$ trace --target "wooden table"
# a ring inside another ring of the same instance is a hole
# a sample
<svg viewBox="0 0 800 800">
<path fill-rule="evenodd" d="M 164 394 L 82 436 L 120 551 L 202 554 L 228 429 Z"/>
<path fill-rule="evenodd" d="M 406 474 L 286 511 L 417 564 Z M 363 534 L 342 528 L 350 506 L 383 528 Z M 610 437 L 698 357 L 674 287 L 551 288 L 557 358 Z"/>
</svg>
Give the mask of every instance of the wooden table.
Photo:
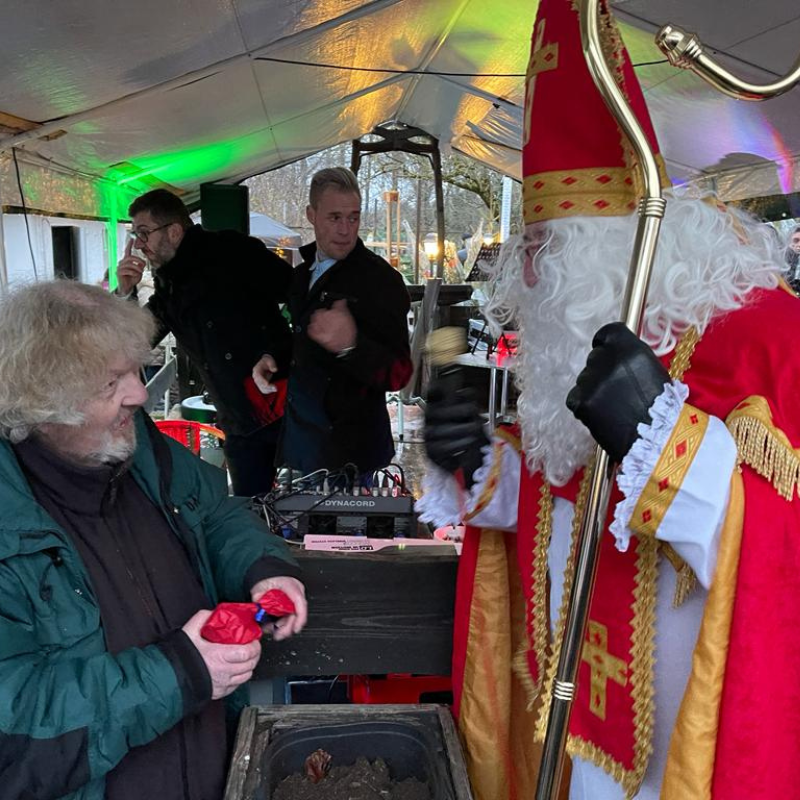
<svg viewBox="0 0 800 800">
<path fill-rule="evenodd" d="M 387 548 L 377 552 L 358 554 L 310 551 L 297 551 L 309 602 L 309 622 L 302 633 L 283 642 L 267 642 L 255 676 L 260 679 L 290 676 L 407 673 L 446 675 L 450 674 L 456 570 L 458 558 L 450 544 L 436 547 Z"/>
</svg>

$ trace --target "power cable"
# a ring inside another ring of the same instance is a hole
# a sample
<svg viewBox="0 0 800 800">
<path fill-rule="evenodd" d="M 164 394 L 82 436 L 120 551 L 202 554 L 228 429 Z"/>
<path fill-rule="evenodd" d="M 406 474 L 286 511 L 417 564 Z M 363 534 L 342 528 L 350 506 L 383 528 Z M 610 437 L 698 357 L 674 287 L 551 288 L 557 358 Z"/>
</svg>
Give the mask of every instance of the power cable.
<svg viewBox="0 0 800 800">
<path fill-rule="evenodd" d="M 12 148 L 12 152 L 18 189 L 23 211 L 28 243 L 34 272 L 34 279 L 38 282 L 38 273 L 34 254 L 32 244 L 27 207 L 22 184 L 16 148 Z"/>
</svg>

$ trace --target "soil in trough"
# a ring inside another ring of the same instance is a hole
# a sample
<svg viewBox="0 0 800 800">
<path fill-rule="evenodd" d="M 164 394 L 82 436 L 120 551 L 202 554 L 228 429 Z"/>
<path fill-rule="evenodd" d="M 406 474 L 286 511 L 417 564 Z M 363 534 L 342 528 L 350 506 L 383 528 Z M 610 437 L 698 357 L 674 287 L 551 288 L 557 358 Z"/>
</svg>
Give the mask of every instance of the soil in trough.
<svg viewBox="0 0 800 800">
<path fill-rule="evenodd" d="M 273 800 L 432 800 L 428 784 L 413 777 L 400 781 L 393 780 L 390 776 L 389 769 L 385 762 L 379 758 L 371 762 L 360 756 L 353 765 L 333 766 L 327 774 L 315 784 L 306 775 L 298 773 L 288 776 L 279 783 L 272 795 Z"/>
</svg>

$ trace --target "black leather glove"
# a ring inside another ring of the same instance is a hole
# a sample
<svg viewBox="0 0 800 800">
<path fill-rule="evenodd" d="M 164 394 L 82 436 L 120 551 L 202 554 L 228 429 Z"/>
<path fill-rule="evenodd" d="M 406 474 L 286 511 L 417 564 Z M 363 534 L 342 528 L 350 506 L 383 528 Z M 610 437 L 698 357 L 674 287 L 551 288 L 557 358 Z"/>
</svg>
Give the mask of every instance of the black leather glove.
<svg viewBox="0 0 800 800">
<path fill-rule="evenodd" d="M 466 487 L 471 486 L 474 472 L 480 467 L 482 460 L 481 448 L 489 441 L 484 429 L 472 389 L 463 387 L 457 376 L 445 374 L 431 382 L 425 410 L 425 425 L 424 438 L 427 455 L 434 464 L 451 473 L 462 470 Z"/>
<path fill-rule="evenodd" d="M 638 437 L 637 425 L 652 422 L 648 411 L 657 397 L 664 391 L 664 385 L 671 380 L 667 371 L 649 346 L 632 333 L 622 322 L 604 325 L 595 335 L 587 363 L 567 397 L 566 406 L 589 430 L 594 438 L 615 463 L 620 463 Z"/>
</svg>

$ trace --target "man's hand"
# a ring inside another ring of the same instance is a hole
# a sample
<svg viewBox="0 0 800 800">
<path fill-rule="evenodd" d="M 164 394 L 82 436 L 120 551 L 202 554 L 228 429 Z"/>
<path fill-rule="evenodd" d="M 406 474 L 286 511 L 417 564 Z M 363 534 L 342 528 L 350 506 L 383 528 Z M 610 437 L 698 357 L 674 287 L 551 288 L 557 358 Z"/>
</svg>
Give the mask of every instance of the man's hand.
<svg viewBox="0 0 800 800">
<path fill-rule="evenodd" d="M 433 381 L 429 389 L 425 410 L 424 444 L 429 459 L 440 468 L 453 474 L 462 469 L 465 486 L 471 486 L 473 474 L 483 462 L 482 449 L 489 441 L 483 427 L 482 421 L 471 389 L 455 386 L 452 380 L 439 378 Z"/>
<path fill-rule="evenodd" d="M 117 266 L 118 294 L 125 296 L 129 294 L 137 284 L 141 281 L 143 272 L 146 266 L 146 262 L 140 258 L 132 255 L 133 241 L 129 239 L 125 251 L 125 256 L 119 261 Z"/>
<path fill-rule="evenodd" d="M 566 406 L 589 430 L 594 438 L 615 463 L 620 463 L 639 436 L 637 428 L 640 423 L 651 424 L 649 410 L 670 380 L 669 374 L 650 347 L 638 338 L 621 321 L 603 326 L 595 335 L 587 362 L 567 397 Z"/>
<path fill-rule="evenodd" d="M 277 364 L 274 358 L 268 354 L 264 354 L 252 369 L 252 376 L 256 386 L 262 394 L 268 394 L 276 391 L 275 387 L 271 384 L 272 377 L 278 370 Z"/>
<path fill-rule="evenodd" d="M 268 590 L 277 589 L 283 591 L 295 606 L 295 613 L 284 616 L 272 623 L 268 623 L 264 630 L 271 633 L 274 640 L 280 641 L 300 632 L 307 622 L 307 603 L 304 585 L 296 578 L 285 576 L 279 576 L 261 580 L 251 588 L 251 599 L 256 603 Z"/>
<path fill-rule="evenodd" d="M 220 699 L 232 693 L 237 687 L 250 679 L 261 655 L 261 645 L 259 640 L 243 645 L 216 644 L 203 639 L 200 632 L 204 624 L 213 613 L 209 610 L 200 610 L 181 628 L 199 651 L 209 673 L 212 684 L 212 700 Z"/>
<path fill-rule="evenodd" d="M 355 346 L 357 338 L 357 330 L 355 320 L 347 307 L 347 300 L 339 299 L 334 301 L 330 309 L 318 309 L 313 314 L 307 329 L 308 337 L 330 352 L 339 353 Z"/>
</svg>

